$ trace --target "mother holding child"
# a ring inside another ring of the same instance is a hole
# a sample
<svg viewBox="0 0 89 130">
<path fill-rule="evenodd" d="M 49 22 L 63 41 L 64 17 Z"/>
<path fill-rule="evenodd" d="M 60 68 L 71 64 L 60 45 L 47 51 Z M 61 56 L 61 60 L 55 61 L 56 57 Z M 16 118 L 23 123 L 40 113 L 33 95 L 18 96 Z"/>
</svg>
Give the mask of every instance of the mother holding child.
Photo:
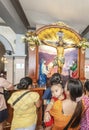
<svg viewBox="0 0 89 130">
<path fill-rule="evenodd" d="M 52 116 L 54 121 L 53 120 L 53 124 L 49 127 L 46 127 L 45 130 L 50 130 L 48 129 L 57 130 L 81 130 L 79 129 L 83 130 L 80 128 L 81 124 L 81 120 L 84 114 L 84 108 L 85 108 L 84 104 L 82 100 L 83 90 L 83 86 L 82 82 L 78 79 L 69 79 L 66 83 L 64 91 L 62 87 L 62 82 L 59 75 L 61 74 L 56 74 L 56 75 L 54 74 L 51 79 L 50 81 L 51 85 L 52 96 L 58 98 L 58 100 L 54 101 L 52 97 L 52 99 L 50 103 L 47 107 L 45 111 L 44 121 L 47 122 L 49 122 L 51 120 L 51 116 Z M 66 94 L 66 98 L 65 100 L 65 96 Z M 56 96 L 57 94 L 58 96 L 58 97 Z M 64 93 L 65 91 L 65 95 Z M 59 92 L 59 96 L 58 94 Z M 88 130 L 87 128 L 86 130 Z"/>
</svg>

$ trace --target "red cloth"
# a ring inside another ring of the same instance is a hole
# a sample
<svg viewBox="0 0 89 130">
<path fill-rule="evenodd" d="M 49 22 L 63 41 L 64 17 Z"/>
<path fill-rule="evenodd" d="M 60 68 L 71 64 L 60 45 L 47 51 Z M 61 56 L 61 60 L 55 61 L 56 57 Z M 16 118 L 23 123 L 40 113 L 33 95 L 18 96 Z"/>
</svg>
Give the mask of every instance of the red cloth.
<svg viewBox="0 0 89 130">
<path fill-rule="evenodd" d="M 54 122 L 53 118 L 52 116 L 49 122 L 45 122 L 45 126 L 47 127 L 52 125 Z"/>
<path fill-rule="evenodd" d="M 58 98 L 54 97 L 51 98 L 55 101 L 54 102 L 58 100 Z"/>
<path fill-rule="evenodd" d="M 74 70 L 76 71 L 72 72 L 72 78 L 76 78 L 75 79 L 79 78 L 78 71 L 79 70 Z"/>
</svg>

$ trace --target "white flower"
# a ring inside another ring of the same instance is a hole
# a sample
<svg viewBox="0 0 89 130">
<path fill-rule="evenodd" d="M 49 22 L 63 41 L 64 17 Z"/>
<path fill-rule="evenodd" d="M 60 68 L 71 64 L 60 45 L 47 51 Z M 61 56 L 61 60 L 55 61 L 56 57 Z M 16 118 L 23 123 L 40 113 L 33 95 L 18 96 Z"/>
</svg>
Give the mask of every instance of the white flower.
<svg viewBox="0 0 89 130">
<path fill-rule="evenodd" d="M 87 42 L 87 40 L 83 38 L 83 39 L 78 45 L 79 48 L 83 48 L 84 49 L 89 48 L 89 42 Z"/>
<path fill-rule="evenodd" d="M 41 45 L 40 38 L 39 40 L 38 36 L 36 36 L 34 32 L 27 32 L 27 33 L 23 38 L 24 42 L 29 44 L 30 45 Z"/>
</svg>

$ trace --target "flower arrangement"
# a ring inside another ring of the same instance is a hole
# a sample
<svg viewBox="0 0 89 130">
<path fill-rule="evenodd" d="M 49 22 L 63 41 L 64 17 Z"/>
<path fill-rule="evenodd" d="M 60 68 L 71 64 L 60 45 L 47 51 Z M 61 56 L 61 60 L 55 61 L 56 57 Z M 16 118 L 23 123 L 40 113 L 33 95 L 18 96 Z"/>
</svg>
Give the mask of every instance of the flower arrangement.
<svg viewBox="0 0 89 130">
<path fill-rule="evenodd" d="M 41 44 L 41 42 L 38 37 L 34 32 L 27 32 L 24 38 L 23 39 L 26 44 L 27 42 L 31 50 L 34 50 L 36 46 L 42 45 Z"/>
<path fill-rule="evenodd" d="M 87 48 L 89 48 L 89 43 L 84 37 L 83 39 L 78 45 L 78 47 L 83 49 L 84 50 Z"/>
</svg>

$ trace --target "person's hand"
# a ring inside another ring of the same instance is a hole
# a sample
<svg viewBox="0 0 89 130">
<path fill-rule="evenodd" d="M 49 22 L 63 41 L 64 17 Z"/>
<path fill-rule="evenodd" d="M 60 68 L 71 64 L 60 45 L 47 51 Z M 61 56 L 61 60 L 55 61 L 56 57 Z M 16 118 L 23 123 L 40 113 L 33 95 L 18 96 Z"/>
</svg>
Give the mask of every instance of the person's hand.
<svg viewBox="0 0 89 130">
<path fill-rule="evenodd" d="M 7 88 L 7 90 L 14 90 L 14 87 L 11 83 Z"/>
<path fill-rule="evenodd" d="M 49 122 L 51 119 L 50 113 L 46 111 L 44 115 L 44 122 Z"/>
</svg>

